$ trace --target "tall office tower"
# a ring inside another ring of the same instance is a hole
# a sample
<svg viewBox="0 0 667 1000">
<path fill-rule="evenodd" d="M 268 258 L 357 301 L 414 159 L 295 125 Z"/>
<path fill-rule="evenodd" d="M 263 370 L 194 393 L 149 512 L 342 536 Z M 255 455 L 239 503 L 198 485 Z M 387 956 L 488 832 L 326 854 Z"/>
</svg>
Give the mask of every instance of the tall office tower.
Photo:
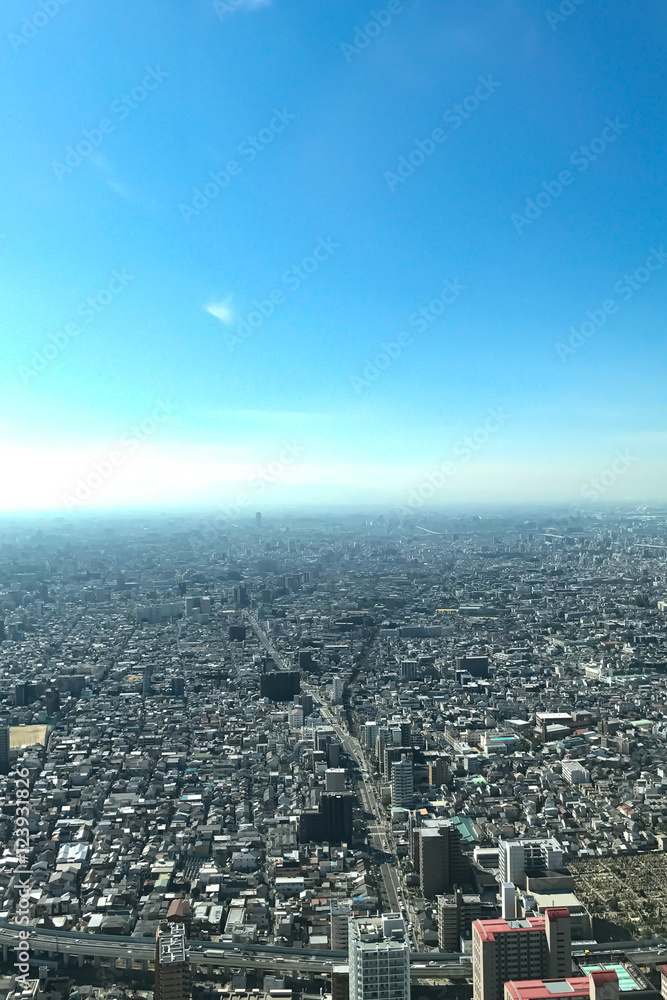
<svg viewBox="0 0 667 1000">
<path fill-rule="evenodd" d="M 154 1000 L 190 1000 L 191 992 L 191 981 L 185 927 L 182 923 L 165 923 L 159 925 L 156 935 L 155 978 Z"/>
<path fill-rule="evenodd" d="M 343 696 L 343 690 L 344 684 L 342 679 L 338 676 L 334 676 L 332 680 L 332 700 L 334 703 L 338 703 L 342 702 Z"/>
<path fill-rule="evenodd" d="M 482 912 L 481 896 L 473 894 L 464 894 L 459 888 L 454 895 L 444 895 L 438 897 L 438 943 L 441 951 L 451 952 L 460 950 L 462 938 L 469 938 L 473 922 L 481 918 Z"/>
<path fill-rule="evenodd" d="M 349 938 L 349 922 L 354 913 L 351 899 L 344 899 L 340 900 L 332 899 L 330 903 L 331 945 L 331 950 L 336 951 L 348 951 Z"/>
<path fill-rule="evenodd" d="M 452 891 L 455 885 L 462 886 L 470 881 L 469 863 L 461 848 L 461 835 L 456 828 L 448 824 L 420 827 L 419 863 L 420 883 L 421 890 L 425 898 L 432 899 L 439 895 Z"/>
<path fill-rule="evenodd" d="M 473 1000 L 503 1000 L 505 983 L 512 981 L 539 980 L 552 975 L 569 976 L 572 965 L 570 941 L 569 912 L 566 908 L 547 909 L 544 917 L 534 917 L 518 920 L 476 920 L 472 926 L 473 978 Z"/>
<path fill-rule="evenodd" d="M 245 584 L 240 584 L 234 588 L 233 592 L 234 602 L 237 607 L 244 608 L 249 606 L 250 602 L 247 592 L 247 588 Z"/>
<path fill-rule="evenodd" d="M 349 925 L 349 1000 L 410 1000 L 410 960 L 409 943 L 403 920 L 398 914 L 389 914 L 376 918 L 351 918 Z"/>
<path fill-rule="evenodd" d="M 392 805 L 408 809 L 412 806 L 414 793 L 413 778 L 413 765 L 411 760 L 404 754 L 402 759 L 394 763 L 392 767 L 391 787 L 392 789 Z"/>
<path fill-rule="evenodd" d="M 10 731 L 8 726 L 0 726 L 0 774 L 9 774 L 10 766 Z"/>
<path fill-rule="evenodd" d="M 262 516 L 261 512 L 257 512 L 255 516 L 255 520 L 257 530 L 261 529 L 262 525 Z"/>
</svg>

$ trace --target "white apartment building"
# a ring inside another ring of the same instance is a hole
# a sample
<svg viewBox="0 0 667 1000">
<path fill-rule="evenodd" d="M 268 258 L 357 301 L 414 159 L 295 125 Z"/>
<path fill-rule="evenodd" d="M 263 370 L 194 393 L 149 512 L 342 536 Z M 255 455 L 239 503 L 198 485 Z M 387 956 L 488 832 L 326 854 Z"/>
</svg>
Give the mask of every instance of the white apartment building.
<svg viewBox="0 0 667 1000">
<path fill-rule="evenodd" d="M 409 943 L 403 919 L 397 914 L 387 914 L 376 918 L 349 918 L 349 1000 L 410 1000 L 410 952 Z"/>
</svg>

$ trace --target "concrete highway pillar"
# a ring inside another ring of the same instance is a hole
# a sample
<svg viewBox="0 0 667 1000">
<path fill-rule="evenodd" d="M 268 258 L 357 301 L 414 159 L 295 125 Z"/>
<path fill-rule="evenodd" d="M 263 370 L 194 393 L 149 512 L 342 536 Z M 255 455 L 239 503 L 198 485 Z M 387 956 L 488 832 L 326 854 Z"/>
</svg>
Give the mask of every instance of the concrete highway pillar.
<svg viewBox="0 0 667 1000">
<path fill-rule="evenodd" d="M 132 971 L 132 959 L 128 957 L 125 961 L 125 970 L 128 971 Z"/>
<path fill-rule="evenodd" d="M 9 949 L 8 945 L 4 944 L 3 943 L 2 950 L 3 960 L 5 963 L 8 962 L 9 954 Z"/>
<path fill-rule="evenodd" d="M 148 961 L 146 960 L 142 960 L 141 963 L 141 971 L 145 973 L 149 972 L 148 971 Z"/>
<path fill-rule="evenodd" d="M 93 960 L 93 964 L 95 968 L 99 968 L 101 965 L 101 960 L 100 956 L 95 955 Z"/>
<path fill-rule="evenodd" d="M 78 964 L 79 968 L 82 968 L 84 964 L 84 956 L 79 954 L 78 959 Z"/>
<path fill-rule="evenodd" d="M 69 957 L 70 959 L 69 953 L 65 952 L 64 952 L 62 957 L 64 966 L 68 966 L 69 964 Z"/>
</svg>

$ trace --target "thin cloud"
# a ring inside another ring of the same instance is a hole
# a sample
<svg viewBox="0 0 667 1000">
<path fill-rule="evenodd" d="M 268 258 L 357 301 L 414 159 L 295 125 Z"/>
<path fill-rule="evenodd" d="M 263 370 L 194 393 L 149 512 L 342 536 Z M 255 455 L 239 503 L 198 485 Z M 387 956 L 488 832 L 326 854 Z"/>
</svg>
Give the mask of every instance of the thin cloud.
<svg viewBox="0 0 667 1000">
<path fill-rule="evenodd" d="M 117 178 L 115 168 L 105 155 L 101 153 L 96 153 L 90 159 L 91 165 L 99 172 L 108 188 L 121 198 L 126 201 L 137 204 L 137 200 L 130 186 Z"/>
<path fill-rule="evenodd" d="M 231 304 L 232 297 L 228 296 L 226 299 L 212 302 L 205 307 L 206 311 L 220 321 L 224 325 L 231 325 L 234 321 L 234 313 Z"/>
</svg>

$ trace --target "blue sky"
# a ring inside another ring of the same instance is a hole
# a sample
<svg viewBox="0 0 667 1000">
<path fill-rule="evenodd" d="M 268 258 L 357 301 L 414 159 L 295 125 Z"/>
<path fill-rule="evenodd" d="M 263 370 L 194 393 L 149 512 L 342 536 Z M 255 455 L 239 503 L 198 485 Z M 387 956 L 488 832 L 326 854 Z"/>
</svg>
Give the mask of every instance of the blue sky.
<svg viewBox="0 0 667 1000">
<path fill-rule="evenodd" d="M 400 502 L 450 460 L 456 467 L 429 502 L 580 500 L 586 485 L 626 452 L 632 459 L 599 496 L 603 501 L 663 500 L 667 493 L 663 326 L 667 268 L 664 189 L 665 125 L 664 53 L 667 13 L 657 0 L 637 6 L 613 0 L 600 9 L 592 0 L 395 0 L 366 5 L 358 0 L 258 0 L 119 1 L 105 9 L 81 0 L 5 0 L 0 13 L 0 81 L 5 95 L 0 210 L 2 285 L 0 391 L 0 509 L 61 508 L 81 480 L 90 486 L 82 506 L 191 502 L 256 504 L 258 474 L 275 463 L 261 503 Z M 89 478 L 114 451 L 113 475 Z M 477 433 L 476 445 L 460 462 L 465 436 Z M 504 415 L 492 433 L 482 431 L 492 412 Z M 295 454 L 279 468 L 281 452 L 291 443 Z"/>
</svg>

